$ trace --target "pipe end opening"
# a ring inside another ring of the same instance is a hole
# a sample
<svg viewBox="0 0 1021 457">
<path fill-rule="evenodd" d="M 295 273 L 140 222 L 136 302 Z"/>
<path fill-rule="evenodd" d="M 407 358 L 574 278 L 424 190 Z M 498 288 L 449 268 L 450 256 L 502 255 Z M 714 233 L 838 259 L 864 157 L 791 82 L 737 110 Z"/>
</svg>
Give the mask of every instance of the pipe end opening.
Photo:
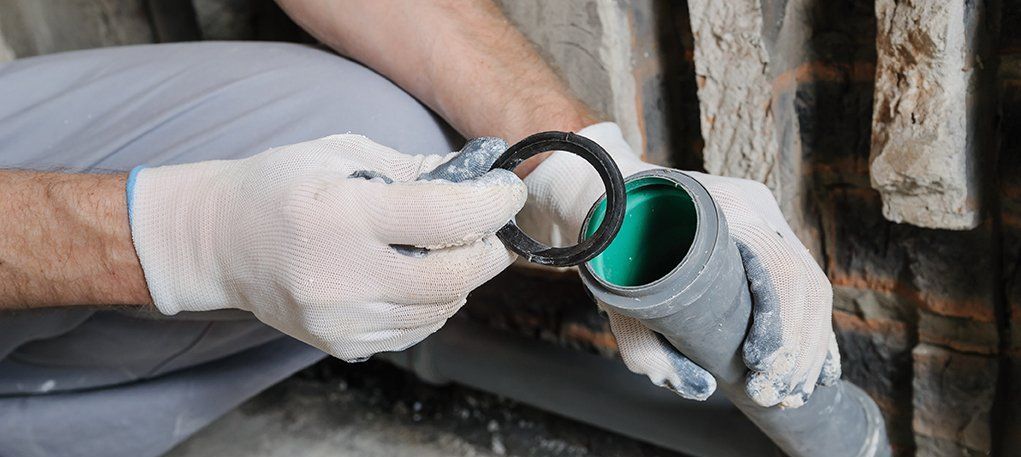
<svg viewBox="0 0 1021 457">
<path fill-rule="evenodd" d="M 646 176 L 626 183 L 626 210 L 623 226 L 608 248 L 588 263 L 590 270 L 601 280 L 615 287 L 641 287 L 652 283 L 666 276 L 680 264 L 688 253 L 694 241 L 698 220 L 695 203 L 691 195 L 676 182 L 657 176 Z M 606 202 L 604 197 L 593 211 L 584 229 L 585 238 L 593 235 L 605 216 Z"/>
</svg>

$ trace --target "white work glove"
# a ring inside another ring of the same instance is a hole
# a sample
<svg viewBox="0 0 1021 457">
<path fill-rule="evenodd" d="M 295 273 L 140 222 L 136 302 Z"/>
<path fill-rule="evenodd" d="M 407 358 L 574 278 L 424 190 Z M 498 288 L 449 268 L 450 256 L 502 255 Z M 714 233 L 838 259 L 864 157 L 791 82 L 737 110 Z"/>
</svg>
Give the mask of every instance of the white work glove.
<svg viewBox="0 0 1021 457">
<path fill-rule="evenodd" d="M 685 172 L 705 186 L 726 217 L 730 232 L 742 256 L 753 301 L 752 325 L 743 347 L 744 359 L 750 370 L 746 385 L 747 394 L 759 405 L 793 407 L 803 405 L 818 383 L 829 384 L 840 378 L 840 361 L 831 321 L 832 292 L 828 279 L 788 226 L 771 193 L 764 185 L 753 181 Z M 559 246 L 575 244 L 584 218 L 593 204 L 605 192 L 599 176 L 584 159 L 565 152 L 557 152 L 541 163 L 525 180 L 530 198 L 517 218 L 518 225 L 539 240 Z M 631 371 L 648 376 L 653 383 L 672 389 L 686 398 L 705 400 L 715 389 L 715 379 L 635 319 L 607 311 L 612 332 L 616 337 L 622 359 Z M 614 159 L 625 177 L 657 166 L 642 162 L 629 147 L 615 123 L 600 123 L 577 132 L 599 143 Z"/>
<path fill-rule="evenodd" d="M 344 360 L 362 360 L 377 352 L 403 350 L 436 331 L 464 304 L 468 293 L 510 265 L 516 257 L 493 235 L 524 205 L 526 188 L 513 173 L 503 170 L 486 171 L 507 145 L 500 139 L 474 139 L 459 155 L 407 156 L 357 135 L 339 135 L 271 149 L 249 158 L 135 169 L 128 182 L 129 213 L 132 236 L 154 304 L 163 314 L 233 308 L 250 311 L 262 322 Z"/>
</svg>

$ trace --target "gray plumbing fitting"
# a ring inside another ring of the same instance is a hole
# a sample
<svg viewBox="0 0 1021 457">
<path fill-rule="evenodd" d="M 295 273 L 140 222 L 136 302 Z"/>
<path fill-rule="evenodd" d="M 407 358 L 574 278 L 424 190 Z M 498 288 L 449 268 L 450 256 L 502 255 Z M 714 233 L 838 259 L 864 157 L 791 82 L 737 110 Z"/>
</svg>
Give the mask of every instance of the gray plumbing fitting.
<svg viewBox="0 0 1021 457">
<path fill-rule="evenodd" d="M 860 389 L 849 382 L 839 381 L 831 386 L 817 386 L 807 403 L 799 408 L 762 407 L 753 402 L 745 393 L 744 386 L 748 370 L 743 362 L 741 348 L 749 326 L 752 303 L 740 255 L 728 231 L 726 220 L 704 187 L 694 179 L 676 170 L 654 169 L 633 175 L 625 180 L 630 213 L 633 194 L 647 186 L 671 186 L 689 197 L 695 226 L 687 254 L 660 278 L 638 285 L 613 284 L 594 272 L 593 265 L 599 258 L 584 264 L 580 271 L 583 282 L 596 299 L 620 314 L 638 319 L 661 335 L 683 354 L 714 375 L 721 391 L 788 455 L 796 457 L 883 457 L 891 454 L 885 431 L 884 422 L 876 404 Z M 600 200 L 593 207 L 582 226 L 584 231 L 598 211 Z M 613 245 L 601 255 L 613 255 Z M 655 227 L 651 230 L 668 230 L 672 227 Z M 627 236 L 627 220 L 621 236 Z"/>
</svg>

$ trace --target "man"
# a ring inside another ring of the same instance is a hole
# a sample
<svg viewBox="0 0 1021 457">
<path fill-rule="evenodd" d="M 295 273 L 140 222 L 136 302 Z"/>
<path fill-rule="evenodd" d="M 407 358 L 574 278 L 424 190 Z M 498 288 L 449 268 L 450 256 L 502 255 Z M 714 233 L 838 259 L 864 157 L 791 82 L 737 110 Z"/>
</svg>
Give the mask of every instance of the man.
<svg viewBox="0 0 1021 457">
<path fill-rule="evenodd" d="M 579 102 L 493 4 L 485 0 L 436 2 L 281 0 L 280 4 L 295 21 L 343 57 L 303 46 L 265 43 L 200 43 L 100 49 L 19 60 L 0 66 L 0 254 L 0 428 L 0 455 L 154 455 L 163 451 L 260 390 L 328 354 L 352 361 L 413 345 L 437 329 L 464 304 L 467 293 L 505 268 L 515 259 L 493 233 L 514 216 L 525 231 L 551 243 L 574 244 L 584 214 L 602 191 L 599 179 L 584 161 L 563 152 L 535 158 L 511 173 L 485 170 L 506 145 L 496 138 L 471 141 L 460 154 L 434 155 L 455 149 L 449 126 L 465 137 L 497 137 L 513 142 L 541 130 L 576 131 L 598 142 L 614 156 L 625 175 L 653 166 L 640 161 L 616 128 Z M 830 325 L 831 291 L 825 276 L 790 230 L 768 191 L 758 183 L 693 173 L 723 207 L 745 262 L 755 303 L 752 330 L 743 350 L 749 367 L 748 392 L 759 404 L 798 407 L 816 386 L 839 378 L 839 358 Z M 712 394 L 713 378 L 632 319 L 608 315 L 627 367 L 688 398 L 703 399 Z"/>
</svg>

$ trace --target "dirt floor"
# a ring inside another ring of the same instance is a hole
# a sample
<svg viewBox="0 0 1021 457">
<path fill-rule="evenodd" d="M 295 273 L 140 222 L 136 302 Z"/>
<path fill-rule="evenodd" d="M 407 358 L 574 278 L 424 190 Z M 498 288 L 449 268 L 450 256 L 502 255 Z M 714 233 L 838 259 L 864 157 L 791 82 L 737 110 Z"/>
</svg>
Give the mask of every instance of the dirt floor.
<svg viewBox="0 0 1021 457">
<path fill-rule="evenodd" d="M 401 370 L 382 362 L 373 361 L 350 365 L 331 359 L 318 364 L 260 394 L 177 447 L 167 455 L 172 457 L 293 456 L 426 457 L 439 456 L 606 456 L 679 457 L 678 454 L 535 409 L 510 400 L 459 386 L 432 386 Z"/>
</svg>

